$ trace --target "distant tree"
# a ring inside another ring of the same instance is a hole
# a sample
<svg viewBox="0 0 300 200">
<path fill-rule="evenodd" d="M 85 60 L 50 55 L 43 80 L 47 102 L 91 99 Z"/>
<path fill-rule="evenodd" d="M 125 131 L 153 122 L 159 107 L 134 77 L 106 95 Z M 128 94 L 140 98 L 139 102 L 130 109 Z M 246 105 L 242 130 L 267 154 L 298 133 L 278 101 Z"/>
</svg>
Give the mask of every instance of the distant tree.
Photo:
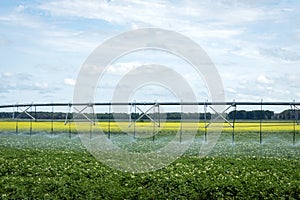
<svg viewBox="0 0 300 200">
<path fill-rule="evenodd" d="M 262 111 L 260 110 L 247 111 L 243 110 L 237 110 L 236 113 L 236 119 L 249 120 L 269 119 L 274 119 L 275 114 L 274 113 L 273 111 L 265 110 Z M 231 111 L 228 115 L 229 119 L 233 119 L 234 117 L 234 111 Z"/>
</svg>

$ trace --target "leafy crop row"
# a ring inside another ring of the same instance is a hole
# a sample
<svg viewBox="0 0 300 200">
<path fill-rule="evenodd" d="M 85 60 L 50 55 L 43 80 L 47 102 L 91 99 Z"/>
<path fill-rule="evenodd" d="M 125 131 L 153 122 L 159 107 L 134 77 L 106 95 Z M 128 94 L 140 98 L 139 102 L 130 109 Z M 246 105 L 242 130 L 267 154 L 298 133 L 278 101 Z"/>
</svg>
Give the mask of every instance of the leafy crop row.
<svg viewBox="0 0 300 200">
<path fill-rule="evenodd" d="M 234 146 L 231 142 L 231 132 L 223 132 L 216 145 L 207 157 L 202 158 L 198 156 L 199 148 L 203 142 L 203 132 L 199 131 L 189 150 L 178 160 L 162 169 L 148 173 L 142 173 L 138 174 L 118 171 L 107 166 L 98 161 L 85 150 L 75 133 L 71 140 L 68 133 L 56 133 L 52 135 L 48 133 L 36 133 L 31 135 L 24 133 L 14 134 L 10 132 L 6 133 L 0 133 L 0 199 L 144 199 L 273 199 L 300 199 L 300 148 L 298 140 L 294 146 L 290 141 L 292 134 L 282 131 L 265 133 L 263 145 L 257 141 L 258 133 L 254 131 L 246 133 L 240 132 L 236 133 L 236 140 Z M 157 133 L 155 142 L 150 138 L 138 138 L 134 140 L 127 140 L 132 136 L 113 132 L 111 139 L 114 143 L 125 150 L 139 152 L 151 151 L 158 148 L 172 140 L 177 131 L 168 130 Z"/>
<path fill-rule="evenodd" d="M 300 198 L 300 185 L 299 160 L 271 158 L 254 158 L 250 157 L 238 158 L 210 157 L 200 159 L 196 157 L 183 157 L 165 168 L 154 172 L 143 174 L 136 174 L 120 172 L 107 167 L 97 161 L 86 152 L 76 152 L 70 151 L 21 149 L 1 148 L 0 181 L 0 194 L 2 199 L 22 198 L 69 199 L 160 199 L 195 199 L 238 198 L 257 199 L 267 198 L 271 199 L 278 198 Z"/>
</svg>

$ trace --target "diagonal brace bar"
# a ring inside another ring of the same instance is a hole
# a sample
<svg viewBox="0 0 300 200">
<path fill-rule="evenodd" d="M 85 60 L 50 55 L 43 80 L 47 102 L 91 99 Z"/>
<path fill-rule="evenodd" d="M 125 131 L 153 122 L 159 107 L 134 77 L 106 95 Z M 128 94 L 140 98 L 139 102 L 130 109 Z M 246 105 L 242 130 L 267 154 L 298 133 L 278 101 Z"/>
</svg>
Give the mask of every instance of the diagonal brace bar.
<svg viewBox="0 0 300 200">
<path fill-rule="evenodd" d="M 132 125 L 139 121 L 142 117 L 147 116 L 150 120 L 156 124 L 158 123 L 150 117 L 147 113 L 152 109 L 158 105 L 156 104 L 155 104 L 152 106 L 144 112 L 145 111 L 142 111 L 139 107 L 135 107 L 142 112 L 142 115 L 137 119 L 130 123 L 128 127 L 130 128 Z"/>
<path fill-rule="evenodd" d="M 157 127 L 159 127 L 159 123 L 156 122 L 151 116 L 146 113 L 148 112 L 144 113 L 144 116 L 148 117 L 152 122 L 156 124 Z M 143 112 L 138 106 L 137 109 L 141 111 L 142 112 Z M 154 107 L 155 107 L 155 106 L 154 105 Z M 153 108 L 153 107 L 152 106 L 152 108 Z"/>
<path fill-rule="evenodd" d="M 94 110 L 92 105 L 87 105 L 82 109 L 80 110 L 75 107 L 74 106 L 74 110 L 75 110 L 79 113 L 75 113 L 74 117 L 73 115 L 73 119 L 74 119 L 80 115 L 78 114 L 82 114 L 87 120 L 95 125 L 95 120 L 91 120 L 85 113 L 82 112 L 85 110 L 89 107 L 92 107 L 93 113 L 93 117 L 95 117 L 94 114 Z M 66 118 L 65 125 L 71 120 Z"/>
<path fill-rule="evenodd" d="M 23 113 L 24 113 L 32 119 L 35 120 L 35 119 L 31 114 L 27 112 L 32 106 L 33 105 L 30 106 L 24 110 L 19 107 L 19 108 L 22 112 Z M 16 117 L 14 118 L 18 118 L 21 114 L 21 113 Z"/>
<path fill-rule="evenodd" d="M 217 117 L 216 117 L 212 120 L 211 120 L 209 124 L 206 125 L 206 129 L 207 128 L 220 117 L 228 123 L 232 128 L 234 127 L 230 122 L 230 121 L 226 119 L 223 115 L 226 111 L 230 109 L 233 105 L 231 105 L 225 109 L 222 113 L 217 112 L 213 107 L 209 106 L 217 115 Z"/>
</svg>

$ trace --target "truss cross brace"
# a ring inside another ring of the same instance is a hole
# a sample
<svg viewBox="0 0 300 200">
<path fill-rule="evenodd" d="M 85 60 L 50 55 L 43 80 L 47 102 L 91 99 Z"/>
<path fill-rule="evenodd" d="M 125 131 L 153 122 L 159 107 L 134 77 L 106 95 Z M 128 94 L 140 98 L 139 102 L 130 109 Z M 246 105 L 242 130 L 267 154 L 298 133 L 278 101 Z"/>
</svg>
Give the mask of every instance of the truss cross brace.
<svg viewBox="0 0 300 200">
<path fill-rule="evenodd" d="M 158 122 L 149 115 L 148 112 L 152 109 L 156 107 L 160 108 L 159 107 L 159 104 L 154 104 L 154 105 L 150 107 L 150 108 L 145 111 L 142 110 L 142 109 L 135 105 L 138 110 L 143 114 L 139 116 L 139 118 L 130 123 L 128 127 L 130 128 L 130 127 L 141 119 L 145 116 L 149 119 L 158 127 L 160 127 L 160 123 Z"/>
<path fill-rule="evenodd" d="M 31 107 L 32 109 L 32 105 L 28 107 L 24 110 L 20 107 L 19 108 L 22 112 L 16 117 L 14 118 L 18 118 L 22 113 L 24 113 L 32 119 L 35 120 L 35 119 L 31 114 L 27 112 Z"/>
<path fill-rule="evenodd" d="M 95 117 L 94 106 L 89 104 L 84 107 L 84 108 L 80 110 L 75 107 L 74 106 L 74 110 L 75 110 L 79 113 L 75 113 L 75 115 L 73 116 L 73 120 L 74 119 L 80 115 L 78 114 L 82 114 L 84 117 L 85 118 L 90 122 L 94 124 L 92 125 L 95 125 Z M 90 107 L 91 108 L 93 115 L 93 119 L 91 119 L 84 113 L 83 112 L 88 108 Z M 65 122 L 65 126 L 69 121 L 70 123 L 70 119 L 68 119 L 68 116 L 70 112 L 71 108 L 71 106 L 69 106 L 69 108 L 68 112 L 66 116 Z"/>
<path fill-rule="evenodd" d="M 217 115 L 214 119 L 210 121 L 211 122 L 204 127 L 207 128 L 214 122 L 218 119 L 221 118 L 233 128 L 234 128 L 234 125 L 228 120 L 223 116 L 224 113 L 232 107 L 235 107 L 235 105 L 230 105 L 230 106 L 226 108 L 223 112 L 220 113 L 215 110 L 212 106 L 209 106 Z"/>
</svg>

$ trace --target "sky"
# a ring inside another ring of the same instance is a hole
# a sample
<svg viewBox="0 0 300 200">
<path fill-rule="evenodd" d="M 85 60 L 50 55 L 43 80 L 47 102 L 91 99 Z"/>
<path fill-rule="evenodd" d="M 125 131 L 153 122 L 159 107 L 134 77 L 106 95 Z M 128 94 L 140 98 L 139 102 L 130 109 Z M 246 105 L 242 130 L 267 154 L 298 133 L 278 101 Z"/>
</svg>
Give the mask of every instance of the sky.
<svg viewBox="0 0 300 200">
<path fill-rule="evenodd" d="M 300 34 L 300 0 L 238 0 L 162 1 L 126 0 L 122 1 L 78 0 L 50 0 L 46 1 L 38 0 L 1 0 L 0 5 L 0 104 L 62 102 L 72 102 L 74 86 L 80 68 L 90 54 L 96 48 L 104 41 L 124 32 L 141 28 L 160 28 L 175 31 L 192 39 L 202 47 L 215 65 L 222 79 L 227 101 L 286 101 L 300 100 Z M 162 52 L 145 51 L 134 53 L 118 60 L 112 64 L 99 84 L 99 90 L 96 94 L 95 101 L 102 102 L 109 101 L 114 87 L 124 74 L 137 67 L 147 63 L 160 63 L 171 66 L 182 74 L 192 86 L 199 101 L 204 101 L 209 98 L 205 84 L 201 78 L 196 76 L 191 67 L 174 56 Z M 174 96 L 163 88 L 147 86 L 139 90 L 132 99 L 143 101 L 155 101 L 174 100 Z"/>
</svg>

